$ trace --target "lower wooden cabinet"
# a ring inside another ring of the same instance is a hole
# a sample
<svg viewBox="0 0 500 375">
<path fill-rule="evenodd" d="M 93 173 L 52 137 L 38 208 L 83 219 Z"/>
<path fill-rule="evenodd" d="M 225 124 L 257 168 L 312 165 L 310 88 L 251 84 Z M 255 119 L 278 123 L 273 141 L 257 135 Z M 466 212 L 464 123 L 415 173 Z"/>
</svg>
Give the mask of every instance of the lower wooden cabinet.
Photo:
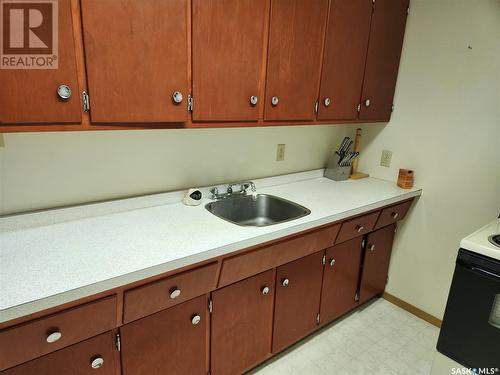
<svg viewBox="0 0 500 375">
<path fill-rule="evenodd" d="M 207 373 L 208 339 L 208 301 L 206 296 L 202 296 L 126 325 L 120 329 L 121 337 L 122 375 L 162 375 L 166 374 L 173 375 L 201 375 Z"/>
<path fill-rule="evenodd" d="M 321 251 L 277 268 L 276 281 L 275 313 L 274 322 L 273 346 L 272 348 L 274 353 L 292 344 L 306 335 L 313 330 L 317 325 L 317 315 L 319 310 L 323 272 L 323 259 L 324 251 Z"/>
<path fill-rule="evenodd" d="M 321 324 L 329 322 L 351 310 L 358 305 L 355 298 L 357 292 L 359 280 L 362 250 L 362 237 L 358 237 L 330 248 L 326 252 L 326 262 L 324 275 L 321 301 L 320 320 Z"/>
<path fill-rule="evenodd" d="M 396 223 L 373 232 L 367 236 L 366 241 L 362 275 L 360 287 L 360 304 L 380 294 L 384 291 L 387 280 L 390 258 L 396 226 Z"/>
<path fill-rule="evenodd" d="M 252 277 L 220 289 L 212 293 L 213 308 L 212 319 L 211 350 L 211 375 L 229 375 L 240 374 L 266 359 L 271 353 L 271 338 L 273 319 L 274 273 L 272 269 Z"/>
<path fill-rule="evenodd" d="M 2 375 L 108 375 L 116 375 L 119 370 L 119 354 L 115 347 L 115 333 L 109 332 L 58 351 L 2 372 Z"/>
</svg>

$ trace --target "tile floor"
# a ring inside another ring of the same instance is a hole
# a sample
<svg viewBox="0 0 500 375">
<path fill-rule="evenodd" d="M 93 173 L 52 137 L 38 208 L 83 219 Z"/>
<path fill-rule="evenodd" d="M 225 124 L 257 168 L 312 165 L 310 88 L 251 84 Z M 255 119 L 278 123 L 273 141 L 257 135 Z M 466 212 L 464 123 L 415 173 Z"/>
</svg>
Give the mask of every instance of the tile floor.
<svg viewBox="0 0 500 375">
<path fill-rule="evenodd" d="M 323 375 L 362 374 L 385 375 L 404 374 L 429 375 L 432 366 L 439 329 L 385 300 L 378 299 L 363 308 L 324 328 L 313 335 L 303 340 L 249 373 L 256 375 Z"/>
</svg>

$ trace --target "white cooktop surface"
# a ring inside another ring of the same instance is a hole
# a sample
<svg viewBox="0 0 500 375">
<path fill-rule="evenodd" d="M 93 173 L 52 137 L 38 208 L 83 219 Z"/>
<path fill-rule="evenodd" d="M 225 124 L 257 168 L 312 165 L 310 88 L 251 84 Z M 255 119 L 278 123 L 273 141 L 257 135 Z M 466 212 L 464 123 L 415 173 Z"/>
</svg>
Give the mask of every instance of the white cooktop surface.
<svg viewBox="0 0 500 375">
<path fill-rule="evenodd" d="M 500 223 L 499 219 L 497 219 L 468 236 L 461 241 L 461 248 L 471 251 L 496 259 L 500 260 L 500 248 L 491 243 L 488 239 L 491 235 L 498 234 L 500 233 Z"/>
</svg>

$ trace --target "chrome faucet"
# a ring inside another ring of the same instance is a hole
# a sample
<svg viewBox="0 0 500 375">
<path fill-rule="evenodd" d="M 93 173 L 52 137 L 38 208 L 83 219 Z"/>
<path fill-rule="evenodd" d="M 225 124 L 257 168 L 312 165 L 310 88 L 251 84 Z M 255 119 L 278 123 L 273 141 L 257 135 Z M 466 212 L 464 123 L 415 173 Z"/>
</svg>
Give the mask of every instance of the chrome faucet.
<svg viewBox="0 0 500 375">
<path fill-rule="evenodd" d="M 256 187 L 253 181 L 242 181 L 244 182 L 231 183 L 228 185 L 226 193 L 219 193 L 218 188 L 216 187 L 211 188 L 210 191 L 212 194 L 212 199 L 216 200 L 225 199 L 229 198 L 233 196 L 246 196 L 248 193 L 248 189 L 251 189 L 252 193 L 256 193 Z M 240 189 L 236 194 L 233 189 L 233 187 L 240 185 Z"/>
</svg>

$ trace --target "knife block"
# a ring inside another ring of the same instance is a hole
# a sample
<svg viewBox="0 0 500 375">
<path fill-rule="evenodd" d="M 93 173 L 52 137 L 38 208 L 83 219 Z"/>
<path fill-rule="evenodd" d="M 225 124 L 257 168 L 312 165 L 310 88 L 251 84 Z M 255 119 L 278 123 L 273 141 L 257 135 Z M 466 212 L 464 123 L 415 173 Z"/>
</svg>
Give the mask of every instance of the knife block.
<svg viewBox="0 0 500 375">
<path fill-rule="evenodd" d="M 336 181 L 343 181 L 348 179 L 350 175 L 351 170 L 351 166 L 347 166 L 343 167 L 338 164 L 338 159 L 334 153 L 330 158 L 324 172 L 324 177 Z"/>
</svg>

